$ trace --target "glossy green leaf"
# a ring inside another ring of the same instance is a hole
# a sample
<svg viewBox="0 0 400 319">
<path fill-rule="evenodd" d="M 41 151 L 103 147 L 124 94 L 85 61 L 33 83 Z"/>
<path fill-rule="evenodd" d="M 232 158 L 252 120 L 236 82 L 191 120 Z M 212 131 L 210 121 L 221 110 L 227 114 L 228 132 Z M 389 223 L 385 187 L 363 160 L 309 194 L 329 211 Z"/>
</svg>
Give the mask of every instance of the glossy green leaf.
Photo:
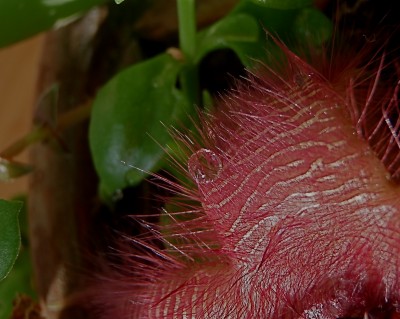
<svg viewBox="0 0 400 319">
<path fill-rule="evenodd" d="M 28 246 L 28 229 L 26 211 L 26 205 L 24 204 L 19 214 L 20 228 L 22 245 L 17 259 L 12 269 L 5 279 L 0 284 L 0 318 L 10 318 L 13 302 L 17 295 L 22 293 L 34 297 L 35 295 L 32 286 L 32 266 Z M 27 199 L 23 198 L 17 198 L 25 203 Z"/>
<path fill-rule="evenodd" d="M 296 9 L 301 8 L 306 6 L 310 6 L 314 3 L 313 2 L 312 0 L 248 0 L 259 5 L 261 5 L 269 8 L 280 9 Z"/>
<path fill-rule="evenodd" d="M 246 14 L 236 14 L 234 15 L 229 15 L 216 23 L 204 31 L 198 34 L 197 47 L 197 54 L 195 58 L 196 62 L 198 62 L 208 53 L 214 50 L 230 48 L 235 52 L 245 66 L 250 66 L 253 64 L 254 58 L 261 56 L 264 52 L 263 46 L 260 40 L 260 26 L 254 17 Z"/>
<path fill-rule="evenodd" d="M 6 201 L 0 199 L 0 280 L 4 279 L 10 271 L 18 255 L 21 240 L 18 219 L 18 215 L 22 207 L 22 202 L 14 201 Z"/>
<path fill-rule="evenodd" d="M 53 26 L 62 25 L 73 17 L 73 16 L 85 11 L 94 6 L 105 2 L 107 0 L 0 0 L 0 47 L 4 46 L 23 39 L 45 30 Z"/>
<path fill-rule="evenodd" d="M 116 76 L 101 89 L 94 102 L 90 126 L 90 145 L 96 169 L 100 178 L 101 188 L 103 195 L 110 196 L 122 188 L 139 183 L 146 175 L 143 171 L 153 171 L 160 167 L 165 152 L 162 148 L 172 139 L 165 128 L 172 124 L 181 122 L 188 114 L 188 102 L 180 91 L 175 87 L 178 75 L 184 65 L 167 54 L 163 54 L 154 58 L 133 66 L 123 71 Z"/>
</svg>

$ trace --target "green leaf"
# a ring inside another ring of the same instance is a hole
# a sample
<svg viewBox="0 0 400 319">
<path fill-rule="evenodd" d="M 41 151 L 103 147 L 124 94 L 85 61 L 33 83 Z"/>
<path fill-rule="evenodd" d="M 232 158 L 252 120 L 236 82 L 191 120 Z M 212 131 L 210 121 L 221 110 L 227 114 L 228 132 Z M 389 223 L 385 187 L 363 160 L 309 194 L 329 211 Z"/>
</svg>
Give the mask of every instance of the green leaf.
<svg viewBox="0 0 400 319">
<path fill-rule="evenodd" d="M 0 284 L 0 318 L 9 318 L 12 312 L 13 306 L 13 301 L 17 296 L 17 295 L 22 293 L 31 296 L 36 296 L 32 288 L 32 268 L 30 256 L 28 249 L 22 249 L 11 271 L 7 277 Z"/>
<path fill-rule="evenodd" d="M 248 14 L 240 14 L 229 15 L 216 23 L 204 31 L 198 34 L 197 44 L 198 42 L 197 53 L 195 58 L 196 64 L 208 53 L 214 50 L 230 48 L 235 52 L 245 66 L 251 66 L 254 62 L 253 58 L 259 57 L 265 52 L 262 43 L 260 40 L 260 31 L 261 27 L 255 19 Z"/>
<path fill-rule="evenodd" d="M 243 0 L 232 10 L 231 15 L 238 14 L 246 14 L 252 16 L 258 22 L 263 34 L 260 36 L 265 39 L 265 30 L 275 35 L 279 35 L 282 40 L 286 38 L 292 31 L 292 25 L 295 18 L 299 14 L 299 9 L 287 9 L 283 10 L 279 8 L 274 8 L 268 7 L 252 1 L 247 0 Z"/>
<path fill-rule="evenodd" d="M 23 293 L 35 298 L 35 295 L 32 285 L 32 266 L 28 247 L 28 229 L 26 211 L 26 198 L 23 197 L 19 197 L 15 199 L 24 202 L 24 204 L 19 214 L 20 231 L 22 240 L 22 246 L 18 256 L 12 269 L 5 279 L 0 284 L 0 318 L 10 318 L 13 306 L 13 301 L 17 295 Z"/>
<path fill-rule="evenodd" d="M 296 9 L 308 6 L 312 6 L 313 2 L 312 0 L 248 0 L 259 5 L 261 5 L 269 8 L 280 9 Z"/>
<path fill-rule="evenodd" d="M 6 277 L 10 271 L 18 255 L 19 250 L 21 241 L 18 219 L 18 215 L 22 207 L 22 202 L 14 201 L 6 201 L 0 199 L 0 281 Z"/>
<path fill-rule="evenodd" d="M 74 16 L 87 10 L 94 6 L 105 2 L 107 0 L 0 0 L 0 30 L 2 30 L 0 34 L 0 47 L 2 47 L 23 39 L 50 28 L 55 25 L 61 25 Z"/>
<path fill-rule="evenodd" d="M 331 22 L 323 13 L 318 10 L 314 8 L 306 8 L 301 10 L 294 21 L 293 28 L 293 34 L 296 39 L 299 43 L 303 43 L 312 44 L 316 46 L 319 46 L 328 40 L 332 34 L 333 27 Z"/>
<path fill-rule="evenodd" d="M 90 126 L 89 140 L 94 163 L 100 179 L 100 188 L 105 196 L 111 196 L 126 186 L 138 184 L 146 175 L 143 171 L 153 171 L 159 168 L 165 152 L 162 148 L 172 139 L 165 128 L 172 124 L 180 123 L 188 114 L 188 102 L 181 92 L 175 87 L 178 75 L 184 65 L 167 54 L 163 54 L 154 58 L 133 66 L 123 71 L 116 76 L 101 89 L 94 102 Z"/>
</svg>

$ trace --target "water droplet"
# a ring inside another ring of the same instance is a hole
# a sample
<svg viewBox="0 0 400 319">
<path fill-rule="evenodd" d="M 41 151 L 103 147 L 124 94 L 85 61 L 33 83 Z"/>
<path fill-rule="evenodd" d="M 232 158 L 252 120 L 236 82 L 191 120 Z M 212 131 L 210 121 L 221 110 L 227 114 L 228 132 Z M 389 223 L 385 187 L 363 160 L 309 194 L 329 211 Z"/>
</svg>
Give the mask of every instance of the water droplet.
<svg viewBox="0 0 400 319">
<path fill-rule="evenodd" d="M 222 168 L 222 163 L 218 156 L 212 151 L 208 149 L 200 149 L 189 158 L 188 164 L 188 168 L 189 172 L 196 182 L 200 184 L 206 184 L 215 180 L 218 176 Z"/>
</svg>

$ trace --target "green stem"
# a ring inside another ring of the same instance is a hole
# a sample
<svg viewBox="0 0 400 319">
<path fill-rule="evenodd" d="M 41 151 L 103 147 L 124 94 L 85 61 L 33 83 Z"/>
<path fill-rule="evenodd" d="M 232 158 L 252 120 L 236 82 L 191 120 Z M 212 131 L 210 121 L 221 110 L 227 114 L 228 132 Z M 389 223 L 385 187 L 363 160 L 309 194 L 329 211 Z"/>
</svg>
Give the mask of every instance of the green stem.
<svg viewBox="0 0 400 319">
<path fill-rule="evenodd" d="M 196 46 L 195 38 L 196 36 L 196 25 L 195 4 L 195 0 L 178 0 L 178 8 L 179 30 L 179 35 L 180 47 L 184 54 L 187 60 L 193 60 L 195 54 Z"/>
<path fill-rule="evenodd" d="M 198 71 L 196 66 L 194 63 L 194 59 L 196 51 L 196 23 L 195 4 L 195 0 L 177 0 L 179 27 L 179 38 L 181 51 L 183 52 L 185 58 L 186 66 L 181 75 L 180 80 L 183 92 L 185 93 L 192 105 L 193 104 L 200 104 L 200 99 L 198 77 Z"/>
<path fill-rule="evenodd" d="M 26 149 L 28 147 L 36 143 L 52 137 L 54 135 L 54 131 L 59 132 L 59 133 L 76 124 L 84 120 L 89 118 L 91 110 L 92 105 L 92 101 L 88 101 L 87 103 L 81 105 L 74 108 L 68 112 L 63 114 L 59 118 L 57 127 L 53 130 L 49 129 L 46 125 L 41 125 L 33 128 L 33 130 L 15 142 L 10 146 L 4 150 L 0 152 L 0 159 L 2 158 L 8 160 L 10 160 Z"/>
</svg>

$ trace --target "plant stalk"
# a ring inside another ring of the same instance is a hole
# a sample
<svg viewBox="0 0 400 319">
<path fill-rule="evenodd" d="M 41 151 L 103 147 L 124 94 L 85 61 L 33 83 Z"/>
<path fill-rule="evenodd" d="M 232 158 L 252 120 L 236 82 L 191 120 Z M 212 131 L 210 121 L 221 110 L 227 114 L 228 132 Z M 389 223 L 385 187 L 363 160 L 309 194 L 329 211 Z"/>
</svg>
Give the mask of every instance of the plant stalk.
<svg viewBox="0 0 400 319">
<path fill-rule="evenodd" d="M 201 103 L 199 91 L 199 84 L 197 67 L 194 63 L 194 59 L 196 52 L 196 21 L 195 0 L 177 0 L 179 29 L 179 39 L 181 51 L 183 52 L 185 59 L 186 66 L 182 72 L 180 79 L 182 90 L 186 95 L 191 104 L 195 104 L 199 105 Z"/>
<path fill-rule="evenodd" d="M 61 115 L 58 120 L 57 127 L 52 130 L 46 125 L 41 125 L 33 128 L 33 130 L 15 142 L 7 148 L 0 152 L 0 158 L 3 158 L 9 160 L 18 155 L 28 147 L 36 143 L 44 140 L 51 137 L 54 133 L 54 131 L 61 132 L 74 125 L 84 120 L 89 118 L 91 110 L 92 104 L 91 100 L 86 103 L 79 106 Z"/>
</svg>

